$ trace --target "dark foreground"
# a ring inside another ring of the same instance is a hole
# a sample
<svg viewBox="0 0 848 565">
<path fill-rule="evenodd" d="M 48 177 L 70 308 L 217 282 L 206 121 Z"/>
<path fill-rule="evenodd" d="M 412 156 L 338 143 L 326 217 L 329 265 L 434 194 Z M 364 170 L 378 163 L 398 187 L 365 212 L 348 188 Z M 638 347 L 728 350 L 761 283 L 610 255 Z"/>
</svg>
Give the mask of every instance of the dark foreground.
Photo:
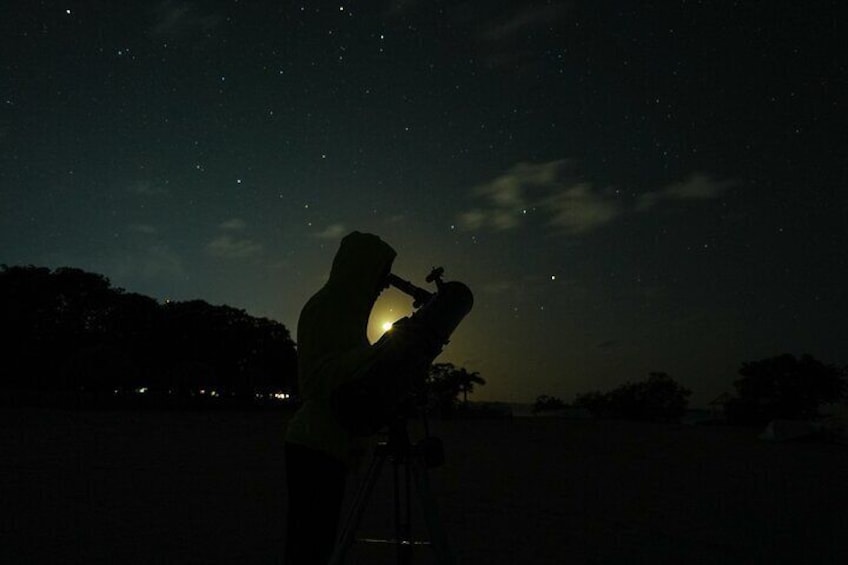
<svg viewBox="0 0 848 565">
<path fill-rule="evenodd" d="M 511 421 L 444 422 L 434 426 L 447 445 L 447 464 L 430 476 L 459 563 L 599 563 L 848 563 L 848 450 L 845 446 L 822 444 L 770 444 L 756 441 L 757 431 L 724 427 L 680 428 L 612 422 L 522 419 Z M 0 563 L 280 564 L 285 516 L 284 464 L 282 442 L 286 417 L 280 413 L 1 410 L 0 421 Z M 391 473 L 387 471 L 366 516 L 363 534 L 382 535 L 392 523 L 390 495 Z M 392 554 L 385 549 L 355 546 L 349 555 L 351 563 L 391 563 Z M 418 549 L 415 562 L 432 563 L 428 550 Z"/>
</svg>

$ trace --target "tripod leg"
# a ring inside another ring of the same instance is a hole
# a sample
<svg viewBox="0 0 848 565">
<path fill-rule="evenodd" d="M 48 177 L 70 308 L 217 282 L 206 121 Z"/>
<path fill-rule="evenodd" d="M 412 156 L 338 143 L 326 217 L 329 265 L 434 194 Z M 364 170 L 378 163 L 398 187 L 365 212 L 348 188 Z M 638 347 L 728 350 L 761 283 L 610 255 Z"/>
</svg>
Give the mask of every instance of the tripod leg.
<svg viewBox="0 0 848 565">
<path fill-rule="evenodd" d="M 330 561 L 330 565 L 342 565 L 347 551 L 352 543 L 366 506 L 380 473 L 384 460 L 384 456 L 375 454 L 370 465 L 365 479 L 358 489 L 344 523 Z"/>
<path fill-rule="evenodd" d="M 406 535 L 405 529 L 401 521 L 401 515 L 402 507 L 400 493 L 400 461 L 396 459 L 393 462 L 393 487 L 395 540 L 397 555 L 397 563 L 403 563 L 402 558 L 402 543 Z"/>
<path fill-rule="evenodd" d="M 398 565 L 410 564 L 412 560 L 412 550 L 414 543 L 412 537 L 411 514 L 412 503 L 411 496 L 411 468 L 412 464 L 408 457 L 396 466 L 395 479 L 395 516 L 397 560 Z M 398 482 L 398 466 L 403 466 L 403 502 L 401 505 L 401 494 Z"/>
<path fill-rule="evenodd" d="M 428 475 L 423 461 L 417 460 L 412 467 L 417 495 L 429 533 L 430 539 L 438 565 L 455 565 L 455 560 L 448 542 L 447 536 L 439 518 L 435 499 L 430 489 Z"/>
</svg>

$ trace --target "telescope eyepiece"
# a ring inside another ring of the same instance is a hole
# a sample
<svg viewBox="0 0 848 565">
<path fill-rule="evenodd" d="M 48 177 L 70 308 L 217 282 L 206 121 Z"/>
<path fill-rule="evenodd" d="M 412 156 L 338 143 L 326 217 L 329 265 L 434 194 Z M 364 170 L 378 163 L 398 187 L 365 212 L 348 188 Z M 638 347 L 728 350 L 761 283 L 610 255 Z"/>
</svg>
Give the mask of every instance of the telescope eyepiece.
<svg viewBox="0 0 848 565">
<path fill-rule="evenodd" d="M 434 297 L 435 293 L 429 291 L 419 287 L 409 281 L 403 279 L 392 273 L 387 276 L 387 286 L 391 285 L 414 299 L 413 307 L 417 309 L 424 305 Z M 444 283 L 442 279 L 444 272 L 444 267 L 433 267 L 429 274 L 425 277 L 425 281 L 429 283 L 435 283 L 437 292 L 440 292 L 443 288 Z"/>
<path fill-rule="evenodd" d="M 438 288 L 440 288 L 442 283 L 442 278 L 444 274 L 444 267 L 433 267 L 430 273 L 426 276 L 425 281 L 429 283 L 435 282 Z"/>
<path fill-rule="evenodd" d="M 430 300 L 433 296 L 433 294 L 426 290 L 419 287 L 408 281 L 390 273 L 387 279 L 389 284 L 414 299 L 413 307 L 417 309 Z"/>
</svg>

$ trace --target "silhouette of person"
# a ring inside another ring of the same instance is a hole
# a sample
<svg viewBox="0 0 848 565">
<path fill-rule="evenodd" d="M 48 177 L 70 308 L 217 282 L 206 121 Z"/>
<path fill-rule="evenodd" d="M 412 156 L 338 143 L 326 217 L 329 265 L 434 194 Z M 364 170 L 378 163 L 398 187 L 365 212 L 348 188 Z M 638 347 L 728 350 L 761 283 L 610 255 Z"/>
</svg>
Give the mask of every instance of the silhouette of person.
<svg viewBox="0 0 848 565">
<path fill-rule="evenodd" d="M 416 377 L 423 378 L 432 360 L 442 349 L 437 337 L 419 330 L 411 331 L 412 324 L 400 324 L 390 338 L 370 345 L 366 333 L 370 312 L 379 295 L 386 287 L 396 251 L 376 235 L 354 232 L 344 237 L 334 258 L 329 277 L 324 286 L 307 301 L 300 314 L 297 330 L 298 356 L 298 375 L 302 404 L 288 425 L 285 449 L 288 497 L 286 565 L 327 563 L 333 552 L 344 493 L 347 473 L 364 438 L 386 424 L 392 409 L 410 390 Z"/>
</svg>

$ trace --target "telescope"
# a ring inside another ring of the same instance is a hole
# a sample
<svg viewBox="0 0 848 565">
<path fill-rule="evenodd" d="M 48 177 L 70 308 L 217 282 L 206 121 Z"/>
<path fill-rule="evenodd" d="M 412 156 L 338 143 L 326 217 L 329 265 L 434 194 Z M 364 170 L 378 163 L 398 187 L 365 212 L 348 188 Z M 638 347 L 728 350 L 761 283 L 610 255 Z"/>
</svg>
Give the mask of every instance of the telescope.
<svg viewBox="0 0 848 565">
<path fill-rule="evenodd" d="M 355 436 L 370 436 L 408 411 L 410 401 L 421 395 L 428 368 L 449 341 L 451 335 L 473 306 L 473 295 L 468 286 L 458 281 L 442 281 L 444 269 L 434 267 L 425 280 L 436 285 L 435 293 L 424 289 L 394 274 L 389 274 L 385 282 L 413 298 L 415 311 L 409 316 L 401 319 L 373 345 L 375 356 L 357 370 L 356 376 L 338 388 L 331 401 L 335 413 L 340 422 Z"/>
<path fill-rule="evenodd" d="M 366 476 L 361 484 L 342 528 L 330 564 L 341 565 L 348 549 L 352 544 L 366 505 L 385 461 L 390 461 L 393 467 L 394 495 L 394 539 L 364 539 L 360 541 L 397 546 L 399 564 L 411 562 L 413 545 L 431 545 L 439 565 L 453 565 L 455 561 L 444 530 L 436 511 L 436 503 L 429 486 L 427 469 L 440 465 L 445 460 L 441 439 L 429 435 L 425 409 L 421 411 L 425 436 L 417 442 L 411 443 L 407 427 L 408 410 L 423 398 L 415 398 L 415 392 L 423 392 L 426 404 L 425 382 L 427 369 L 473 306 L 473 296 L 469 287 L 458 281 L 443 281 L 444 268 L 434 267 L 425 280 L 436 285 L 436 292 L 428 291 L 392 273 L 387 276 L 386 283 L 413 298 L 414 314 L 395 323 L 393 331 L 386 332 L 373 347 L 384 355 L 385 363 L 377 361 L 364 369 L 361 378 L 343 385 L 334 399 L 334 408 L 338 418 L 353 435 L 370 435 L 388 425 L 387 440 L 378 444 Z M 428 542 L 414 541 L 411 535 L 411 496 L 414 488 L 431 538 Z"/>
<path fill-rule="evenodd" d="M 394 274 L 388 274 L 388 284 L 413 298 L 413 307 L 416 311 L 411 318 L 415 323 L 434 333 L 442 346 L 448 343 L 448 339 L 459 324 L 470 311 L 473 305 L 473 294 L 467 285 L 458 281 L 443 282 L 444 269 L 440 267 L 434 267 L 424 280 L 429 283 L 436 283 L 436 293 L 426 290 Z"/>
</svg>

